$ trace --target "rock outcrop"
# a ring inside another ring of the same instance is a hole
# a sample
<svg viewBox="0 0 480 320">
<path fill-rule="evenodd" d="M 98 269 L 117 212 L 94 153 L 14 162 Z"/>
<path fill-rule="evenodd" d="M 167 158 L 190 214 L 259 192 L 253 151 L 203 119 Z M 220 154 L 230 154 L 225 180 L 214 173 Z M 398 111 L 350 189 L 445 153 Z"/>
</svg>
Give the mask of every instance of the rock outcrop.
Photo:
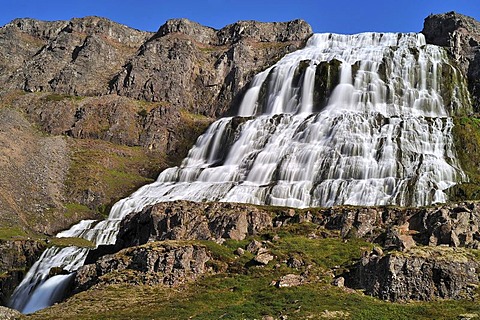
<svg viewBox="0 0 480 320">
<path fill-rule="evenodd" d="M 476 112 L 480 112 L 480 22 L 470 17 L 453 12 L 443 14 L 430 15 L 425 20 L 422 32 L 425 36 L 428 43 L 446 47 L 453 58 L 458 64 L 468 80 L 468 85 L 474 101 L 474 108 Z"/>
<path fill-rule="evenodd" d="M 0 305 L 5 305 L 14 289 L 21 281 L 25 274 L 38 258 L 45 247 L 44 243 L 33 240 L 11 240 L 13 241 L 0 240 Z"/>
<path fill-rule="evenodd" d="M 464 250 L 442 247 L 424 247 L 410 250 L 405 253 L 389 253 L 385 255 L 378 255 L 373 252 L 365 254 L 346 276 L 346 286 L 364 289 L 367 294 L 375 296 L 384 300 L 395 301 L 421 300 L 428 301 L 436 298 L 453 299 L 471 298 L 479 284 L 479 279 L 477 271 L 480 264 L 470 253 Z"/>
<path fill-rule="evenodd" d="M 186 201 L 165 202 L 148 207 L 140 213 L 129 215 L 122 221 L 116 243 L 120 247 L 127 247 L 144 244 L 150 241 L 173 240 L 217 240 L 226 239 L 243 240 L 246 236 L 255 234 L 273 225 L 271 214 L 267 211 L 255 206 L 244 204 L 216 203 L 197 203 Z"/>
<path fill-rule="evenodd" d="M 211 258 L 209 251 L 203 246 L 179 242 L 165 241 L 167 242 L 152 242 L 142 246 L 125 249 L 113 255 L 107 255 L 99 259 L 93 264 L 88 264 L 79 269 L 76 274 L 74 282 L 74 292 L 83 291 L 98 283 L 119 283 L 146 284 L 150 285 L 159 284 L 170 286 L 176 286 L 187 281 L 194 280 L 201 275 L 211 271 L 207 263 Z"/>
<path fill-rule="evenodd" d="M 67 21 L 46 22 L 29 19 L 17 19 L 0 29 L 0 37 L 3 41 L 2 54 L 8 57 L 9 66 L 4 66 L 2 89 L 20 89 L 33 92 L 40 91 L 52 91 L 60 93 L 79 95 L 95 95 L 104 94 L 108 87 L 108 82 L 130 56 L 134 55 L 139 46 L 150 37 L 151 33 L 139 31 L 99 17 L 88 17 Z M 13 44 L 13 49 L 9 46 Z"/>
<path fill-rule="evenodd" d="M 293 209 L 286 208 L 264 207 L 246 204 L 226 203 L 198 203 L 186 201 L 176 201 L 155 204 L 147 207 L 139 213 L 132 213 L 122 221 L 117 240 L 118 248 L 140 245 L 150 241 L 173 240 L 215 240 L 230 239 L 241 240 L 250 235 L 254 235 L 269 228 L 284 226 L 295 223 L 310 222 L 331 230 L 339 230 L 342 238 L 361 238 L 378 243 L 390 250 L 406 250 L 417 245 L 480 248 L 480 202 L 467 202 L 421 208 L 379 207 L 366 208 L 344 206 L 329 208 Z"/>
</svg>

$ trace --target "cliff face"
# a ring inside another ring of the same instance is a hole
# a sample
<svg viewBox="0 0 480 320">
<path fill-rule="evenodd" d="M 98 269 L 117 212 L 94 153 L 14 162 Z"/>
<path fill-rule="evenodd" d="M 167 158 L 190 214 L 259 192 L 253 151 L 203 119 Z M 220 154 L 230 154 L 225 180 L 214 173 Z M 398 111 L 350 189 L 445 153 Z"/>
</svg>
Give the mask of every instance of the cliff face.
<svg viewBox="0 0 480 320">
<path fill-rule="evenodd" d="M 110 91 L 131 97 L 151 101 L 168 101 L 175 106 L 181 106 L 189 110 L 211 116 L 221 115 L 237 102 L 245 87 L 255 74 L 264 69 L 286 54 L 303 46 L 305 41 L 312 33 L 311 27 L 303 21 L 297 20 L 286 23 L 261 23 L 250 21 L 245 21 L 234 24 L 217 31 L 184 19 L 168 21 L 151 39 L 142 45 L 136 56 L 130 59 L 119 74 L 111 82 Z"/>
<path fill-rule="evenodd" d="M 237 22 L 218 31 L 185 19 L 170 20 L 154 34 L 135 30 L 103 18 L 88 17 L 69 21 L 45 22 L 28 19 L 15 20 L 0 29 L 0 87 L 4 90 L 19 89 L 32 92 L 47 91 L 72 95 L 91 96 L 112 93 L 149 101 L 162 101 L 176 109 L 182 108 L 212 116 L 224 113 L 254 75 L 272 64 L 285 54 L 300 48 L 312 33 L 311 27 L 305 21 L 297 20 L 286 23 L 263 23 L 251 21 Z"/>
<path fill-rule="evenodd" d="M 428 43 L 446 47 L 452 57 L 458 64 L 463 72 L 467 77 L 470 92 L 471 92 L 474 104 L 474 108 L 477 113 L 480 109 L 480 22 L 470 17 L 453 12 L 443 14 L 430 15 L 425 20 L 422 32 L 425 36 Z"/>
</svg>

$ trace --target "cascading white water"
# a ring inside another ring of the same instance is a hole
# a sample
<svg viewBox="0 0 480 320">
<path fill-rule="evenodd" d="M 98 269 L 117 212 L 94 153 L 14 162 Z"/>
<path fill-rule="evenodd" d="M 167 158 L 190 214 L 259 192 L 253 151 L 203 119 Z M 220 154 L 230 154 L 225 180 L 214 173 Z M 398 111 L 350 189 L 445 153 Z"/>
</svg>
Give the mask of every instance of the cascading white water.
<svg viewBox="0 0 480 320">
<path fill-rule="evenodd" d="M 97 224 L 92 221 L 84 221 L 57 236 L 84 237 L 98 244 L 113 244 L 122 218 L 129 213 L 138 211 L 150 204 L 176 200 L 241 202 L 299 207 L 341 205 L 426 205 L 447 200 L 444 190 L 465 178 L 455 158 L 451 134 L 453 123 L 448 111 L 458 107 L 459 101 L 465 101 L 459 89 L 449 93 L 456 105 L 444 106 L 442 94 L 446 89 L 442 84 L 442 68 L 450 68 L 446 55 L 440 48 L 426 44 L 422 34 L 366 33 L 355 35 L 315 34 L 305 48 L 287 55 L 276 64 L 255 77 L 240 106 L 237 117 L 218 119 L 197 141 L 180 167 L 170 168 L 161 173 L 156 182 L 141 188 L 129 197 L 115 204 L 108 219 Z M 72 248 L 53 248 L 46 251 L 30 271 L 12 297 L 12 306 L 24 312 L 32 312 L 55 302 L 53 298 L 37 298 L 40 289 L 45 297 L 54 297 L 52 283 L 64 285 L 70 278 L 59 275 L 45 282 L 53 265 L 73 272 L 83 264 L 88 249 Z"/>
</svg>

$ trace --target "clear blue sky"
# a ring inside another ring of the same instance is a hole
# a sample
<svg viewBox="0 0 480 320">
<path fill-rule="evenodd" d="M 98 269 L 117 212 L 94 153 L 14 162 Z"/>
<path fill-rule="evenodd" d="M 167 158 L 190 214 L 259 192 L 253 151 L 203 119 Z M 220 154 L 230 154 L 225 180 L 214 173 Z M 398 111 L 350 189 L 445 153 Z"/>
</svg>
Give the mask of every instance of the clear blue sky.
<svg viewBox="0 0 480 320">
<path fill-rule="evenodd" d="M 300 18 L 311 24 L 315 32 L 355 33 L 367 31 L 376 31 L 417 32 L 422 30 L 424 18 L 431 13 L 442 13 L 454 11 L 468 15 L 480 21 L 480 0 L 374 0 L 370 1 L 352 0 L 239 0 L 97 0 L 0 0 L 1 7 L 0 16 L 0 27 L 16 18 L 27 17 L 45 20 L 63 20 L 91 15 L 101 16 L 141 30 L 155 31 L 169 18 L 187 18 L 217 29 L 239 20 L 284 21 Z"/>
</svg>

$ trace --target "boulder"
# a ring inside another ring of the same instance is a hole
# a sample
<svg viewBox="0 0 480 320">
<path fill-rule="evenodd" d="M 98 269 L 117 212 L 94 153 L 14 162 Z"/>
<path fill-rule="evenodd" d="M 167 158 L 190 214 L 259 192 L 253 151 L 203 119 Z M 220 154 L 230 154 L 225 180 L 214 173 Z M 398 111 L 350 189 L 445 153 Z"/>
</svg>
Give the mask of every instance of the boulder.
<svg viewBox="0 0 480 320">
<path fill-rule="evenodd" d="M 422 300 L 426 301 L 438 298 L 449 299 L 467 299 L 472 298 L 479 283 L 479 279 L 476 270 L 480 266 L 474 256 L 466 250 L 446 247 L 425 247 L 421 248 L 413 248 L 403 253 L 397 252 L 379 256 L 375 254 L 365 254 L 358 263 L 354 265 L 349 273 L 345 274 L 345 286 L 356 289 L 364 289 L 366 293 L 384 300 L 397 301 Z"/>
<path fill-rule="evenodd" d="M 179 242 L 152 242 L 146 245 L 126 249 L 111 255 L 106 255 L 97 260 L 94 264 L 89 264 L 82 267 L 77 271 L 74 282 L 74 293 L 86 290 L 96 283 L 109 283 L 124 282 L 136 284 L 140 283 L 149 285 L 158 284 L 170 286 L 176 286 L 187 281 L 191 281 L 196 279 L 200 275 L 211 271 L 207 265 L 207 263 L 211 258 L 210 254 L 204 246 Z M 112 275 L 110 277 L 106 276 L 108 274 Z"/>
<path fill-rule="evenodd" d="M 283 276 L 277 281 L 275 285 L 277 288 L 290 287 L 298 286 L 302 284 L 304 279 L 301 275 L 291 274 L 286 274 L 288 275 Z"/>
</svg>

